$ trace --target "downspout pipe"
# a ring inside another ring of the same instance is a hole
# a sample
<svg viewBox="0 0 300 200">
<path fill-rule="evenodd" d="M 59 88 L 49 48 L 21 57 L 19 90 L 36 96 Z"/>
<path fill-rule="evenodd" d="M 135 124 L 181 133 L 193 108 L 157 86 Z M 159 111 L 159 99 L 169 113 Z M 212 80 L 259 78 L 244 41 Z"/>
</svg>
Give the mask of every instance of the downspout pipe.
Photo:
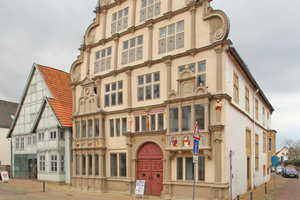
<svg viewBox="0 0 300 200">
<path fill-rule="evenodd" d="M 252 173 L 253 175 L 253 179 L 252 184 L 253 182 L 253 187 L 251 187 L 255 189 L 255 154 L 256 156 L 255 147 L 255 98 L 256 94 L 260 91 L 259 90 L 258 88 L 255 93 L 253 95 L 253 129 L 252 133 L 253 143 L 252 147 L 253 145 L 253 151 L 251 152 L 254 152 L 252 156 L 253 160 L 252 158 L 253 171 Z"/>
<path fill-rule="evenodd" d="M 10 141 L 10 154 L 11 165 L 10 169 L 11 173 L 10 172 L 11 177 L 10 178 L 14 177 L 13 176 L 12 169 L 13 168 L 12 163 L 12 140 L 13 139 L 9 140 L 9 138 L 6 139 L 9 141 Z M 0 170 L 1 172 L 1 168 Z"/>
</svg>

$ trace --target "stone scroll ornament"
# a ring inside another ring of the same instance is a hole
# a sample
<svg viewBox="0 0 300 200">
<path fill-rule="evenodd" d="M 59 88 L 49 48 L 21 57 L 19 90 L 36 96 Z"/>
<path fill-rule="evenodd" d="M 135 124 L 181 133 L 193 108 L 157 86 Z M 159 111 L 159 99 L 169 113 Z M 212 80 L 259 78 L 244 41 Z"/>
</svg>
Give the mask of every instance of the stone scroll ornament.
<svg viewBox="0 0 300 200">
<path fill-rule="evenodd" d="M 221 10 L 214 10 L 210 5 L 209 1 L 207 0 L 203 2 L 204 11 L 204 15 L 203 20 L 208 20 L 210 21 L 210 25 L 211 41 L 212 43 L 224 40 L 226 40 L 229 34 L 230 28 L 230 23 L 229 19 L 225 13 Z"/>
</svg>

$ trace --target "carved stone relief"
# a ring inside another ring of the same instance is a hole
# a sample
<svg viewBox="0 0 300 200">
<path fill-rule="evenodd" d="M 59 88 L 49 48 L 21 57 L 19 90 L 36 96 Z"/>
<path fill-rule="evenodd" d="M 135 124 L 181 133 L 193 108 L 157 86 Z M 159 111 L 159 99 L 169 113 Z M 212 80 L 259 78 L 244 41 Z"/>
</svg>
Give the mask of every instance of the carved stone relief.
<svg viewBox="0 0 300 200">
<path fill-rule="evenodd" d="M 203 3 L 204 11 L 204 16 L 203 20 L 210 20 L 210 25 L 211 43 L 213 43 L 219 41 L 226 40 L 229 34 L 230 27 L 230 23 L 228 18 L 224 12 L 220 10 L 213 10 L 210 6 L 210 5 L 209 1 L 207 1 Z"/>
<path fill-rule="evenodd" d="M 98 96 L 95 94 L 94 89 L 94 81 L 93 81 L 89 78 L 86 77 L 81 85 L 82 87 L 81 95 L 79 99 L 78 108 L 78 113 L 76 114 L 87 114 L 92 112 L 96 112 L 101 110 L 98 106 Z"/>
<path fill-rule="evenodd" d="M 193 71 L 189 69 L 186 66 L 185 70 L 182 71 L 179 76 L 180 78 L 177 80 L 179 84 L 179 97 L 183 98 L 185 97 L 192 96 L 194 95 L 195 81 L 196 77 Z"/>
</svg>

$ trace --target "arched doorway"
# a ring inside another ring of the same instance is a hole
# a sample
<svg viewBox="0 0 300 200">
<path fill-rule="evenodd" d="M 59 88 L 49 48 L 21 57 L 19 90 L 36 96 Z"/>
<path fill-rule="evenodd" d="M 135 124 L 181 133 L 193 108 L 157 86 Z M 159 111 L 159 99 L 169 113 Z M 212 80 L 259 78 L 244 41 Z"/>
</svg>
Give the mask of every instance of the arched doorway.
<svg viewBox="0 0 300 200">
<path fill-rule="evenodd" d="M 163 190 L 163 163 L 162 158 L 163 160 L 163 154 L 160 148 L 157 144 L 150 142 L 149 143 L 145 143 L 139 150 L 137 156 L 137 179 L 140 180 L 146 180 L 146 185 L 148 190 L 148 194 L 153 195 L 160 195 L 162 190 Z"/>
</svg>

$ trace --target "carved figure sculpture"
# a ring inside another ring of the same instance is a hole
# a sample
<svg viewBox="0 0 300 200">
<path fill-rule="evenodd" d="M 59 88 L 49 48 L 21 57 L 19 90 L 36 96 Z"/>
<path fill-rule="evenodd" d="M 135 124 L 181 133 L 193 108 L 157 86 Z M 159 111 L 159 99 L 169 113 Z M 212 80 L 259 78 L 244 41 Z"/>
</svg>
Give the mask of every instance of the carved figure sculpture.
<svg viewBox="0 0 300 200">
<path fill-rule="evenodd" d="M 221 118 L 221 107 L 222 105 L 220 99 L 217 99 L 216 105 L 215 110 L 216 108 L 216 122 L 220 122 Z"/>
<path fill-rule="evenodd" d="M 128 114 L 127 119 L 127 132 L 131 132 L 131 127 L 132 121 L 131 114 Z"/>
</svg>

